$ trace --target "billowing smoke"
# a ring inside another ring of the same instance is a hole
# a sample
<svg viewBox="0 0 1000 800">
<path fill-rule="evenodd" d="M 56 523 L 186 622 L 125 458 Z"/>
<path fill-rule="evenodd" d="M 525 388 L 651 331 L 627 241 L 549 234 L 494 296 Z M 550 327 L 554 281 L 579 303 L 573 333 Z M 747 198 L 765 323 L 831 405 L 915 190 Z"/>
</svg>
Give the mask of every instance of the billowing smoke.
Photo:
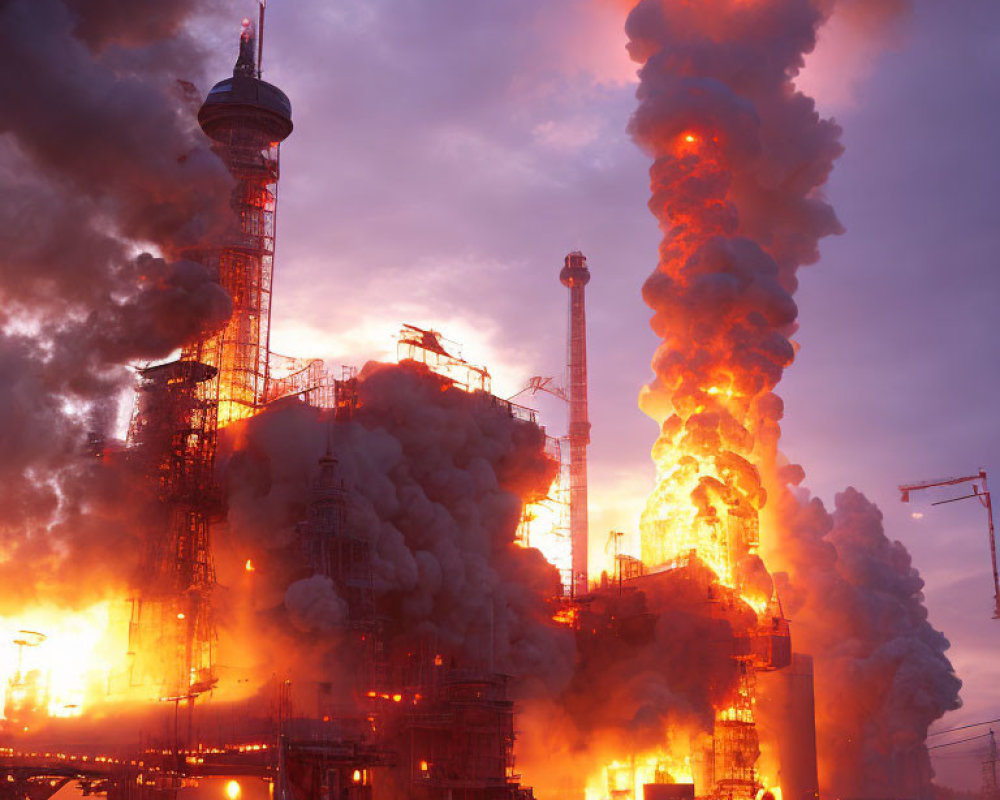
<svg viewBox="0 0 1000 800">
<path fill-rule="evenodd" d="M 667 558 L 660 532 L 646 533 L 668 507 L 692 509 L 673 513 L 680 531 L 714 521 L 717 507 L 730 507 L 745 516 L 760 508 L 765 499 L 756 470 L 758 429 L 769 421 L 770 394 L 795 355 L 790 337 L 798 311 L 792 299 L 798 266 L 818 259 L 818 238 L 841 231 L 835 215 L 819 193 L 840 150 L 838 126 L 819 117 L 811 100 L 794 90 L 791 82 L 813 45 L 824 14 L 805 0 L 745 3 L 729 0 L 692 4 L 642 0 L 630 14 L 627 25 L 632 56 L 641 63 L 638 108 L 629 127 L 637 143 L 653 155 L 651 208 L 665 233 L 658 266 L 642 292 L 653 311 L 652 328 L 663 340 L 652 362 L 656 378 L 642 398 L 647 412 L 664 423 L 654 452 L 659 482 L 644 516 L 644 553 Z"/>
<path fill-rule="evenodd" d="M 804 490 L 784 490 L 775 501 L 775 537 L 769 549 L 769 564 L 788 573 L 777 574 L 787 613 L 794 619 L 794 643 L 799 650 L 814 654 L 817 690 L 817 718 L 821 784 L 836 796 L 880 795 L 924 796 L 933 777 L 925 741 L 930 724 L 958 705 L 959 682 L 945 654 L 949 643 L 928 621 L 922 593 L 923 583 L 903 544 L 886 537 L 880 510 L 855 489 L 851 488 L 836 496 L 832 515 Z"/>
<path fill-rule="evenodd" d="M 348 604 L 328 578 L 308 572 L 299 522 L 306 519 L 319 459 L 329 440 L 344 491 L 346 533 L 370 545 L 374 603 L 392 665 L 406 664 L 410 652 L 441 657 L 447 665 L 511 674 L 520 709 L 518 763 L 543 797 L 574 797 L 616 753 L 676 746 L 683 751 L 702 748 L 712 726 L 713 708 L 735 685 L 734 640 L 756 622 L 746 607 L 721 615 L 711 597 L 713 578 L 704 568 L 672 573 L 637 590 L 604 591 L 580 608 L 574 628 L 555 622 L 558 575 L 537 551 L 513 544 L 522 504 L 542 496 L 552 481 L 554 466 L 544 455 L 542 431 L 511 416 L 502 402 L 450 388 L 420 365 L 368 365 L 359 377 L 359 407 L 352 421 L 329 424 L 321 413 L 295 402 L 275 405 L 256 417 L 228 428 L 223 470 L 229 498 L 228 525 L 218 533 L 220 581 L 238 587 L 247 558 L 255 565 L 252 630 L 264 646 L 262 667 L 299 680 L 333 682 L 347 698 L 364 671 L 343 642 L 350 624 Z M 309 691 L 299 701 L 309 708 Z"/>
<path fill-rule="evenodd" d="M 39 591 L 52 600 L 86 602 L 91 595 L 79 580 L 66 582 L 70 569 L 96 587 L 128 574 L 125 554 L 139 552 L 138 546 L 123 547 L 133 527 L 122 497 L 137 497 L 121 465 L 104 468 L 88 457 L 88 433 L 99 439 L 110 435 L 117 413 L 118 397 L 132 382 L 126 362 L 164 357 L 205 330 L 216 328 L 229 316 L 231 302 L 209 269 L 191 259 L 218 239 L 228 222 L 229 176 L 193 122 L 192 101 L 201 95 L 187 80 L 202 81 L 203 51 L 184 29 L 196 4 L 176 1 L 140 8 L 133 3 L 68 0 L 11 0 L 0 5 L 0 169 L 6 190 L 0 200 L 0 357 L 4 378 L 0 393 L 0 439 L 5 445 L 0 477 L 0 565 L 3 603 L 18 603 Z M 58 585 L 73 587 L 70 593 L 59 594 Z"/>
<path fill-rule="evenodd" d="M 310 489 L 329 436 L 346 493 L 346 533 L 367 542 L 370 554 L 372 597 L 384 622 L 386 648 L 397 655 L 424 646 L 464 667 L 529 677 L 544 692 L 559 689 L 569 680 L 574 658 L 571 632 L 553 622 L 549 602 L 558 590 L 558 574 L 537 551 L 514 544 L 522 503 L 543 497 L 554 476 L 555 465 L 545 456 L 542 430 L 512 416 L 507 407 L 486 395 L 466 395 L 418 365 L 369 365 L 359 377 L 359 408 L 352 420 L 328 425 L 320 413 L 297 402 L 276 405 L 255 418 L 226 430 L 233 451 L 223 459 L 229 498 L 228 530 L 220 532 L 220 580 L 236 584 L 247 558 L 256 565 L 256 605 L 275 620 L 272 636 L 302 631 L 304 642 L 342 625 L 348 608 L 328 578 L 310 573 L 295 527 L 307 517 Z M 298 647 L 286 666 L 291 673 L 330 676 L 343 672 L 342 653 L 332 650 L 333 638 L 317 651 Z M 268 667 L 273 667 L 273 651 L 267 651 Z"/>
<path fill-rule="evenodd" d="M 863 3 L 816 0 L 710 0 L 696 3 L 640 0 L 627 19 L 630 55 L 640 63 L 639 105 L 629 128 L 636 142 L 653 156 L 650 207 L 664 232 L 658 267 L 646 282 L 642 295 L 653 311 L 652 328 L 663 340 L 653 360 L 655 379 L 640 398 L 643 408 L 663 425 L 653 452 L 658 482 L 643 517 L 643 556 L 653 562 L 675 557 L 696 545 L 693 532 L 719 525 L 726 510 L 730 520 L 753 518 L 771 496 L 760 538 L 769 569 L 787 571 L 779 585 L 791 616 L 796 649 L 815 653 L 823 790 L 840 794 L 888 794 L 927 790 L 932 776 L 924 743 L 928 724 L 956 705 L 959 684 L 944 653 L 949 644 L 927 621 L 919 579 L 903 546 L 886 539 L 878 510 L 853 489 L 839 496 L 832 518 L 816 500 L 801 499 L 787 487 L 804 477 L 798 468 L 779 468 L 778 436 L 783 405 L 773 391 L 795 354 L 797 269 L 818 260 L 818 241 L 842 230 L 821 190 L 841 150 L 839 126 L 819 115 L 812 100 L 796 89 L 794 82 L 831 12 L 868 37 L 891 33 L 910 5 L 904 2 Z M 731 579 L 744 584 L 739 563 Z"/>
<path fill-rule="evenodd" d="M 581 604 L 576 625 L 577 664 L 570 684 L 562 693 L 523 702 L 519 763 L 540 796 L 557 800 L 580 797 L 586 789 L 606 797 L 609 789 L 606 767 L 617 761 L 623 765 L 650 760 L 649 779 L 655 766 L 662 770 L 661 780 L 688 782 L 697 775 L 698 787 L 709 786 L 710 772 L 697 765 L 711 745 L 715 707 L 727 704 L 737 684 L 736 643 L 756 624 L 755 616 L 746 606 L 721 609 L 715 575 L 695 562 L 688 569 L 665 572 L 646 578 L 640 586 L 606 587 Z"/>
</svg>

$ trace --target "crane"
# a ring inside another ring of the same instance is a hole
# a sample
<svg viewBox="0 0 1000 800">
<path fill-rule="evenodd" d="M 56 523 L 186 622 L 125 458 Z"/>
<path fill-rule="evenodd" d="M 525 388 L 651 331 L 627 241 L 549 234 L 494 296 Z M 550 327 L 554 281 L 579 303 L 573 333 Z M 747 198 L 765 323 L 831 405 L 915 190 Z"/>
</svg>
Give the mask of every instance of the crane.
<svg viewBox="0 0 1000 800">
<path fill-rule="evenodd" d="M 515 394 L 511 396 L 508 400 L 512 401 L 524 393 L 530 391 L 532 396 L 536 395 L 539 392 L 550 394 L 565 402 L 569 402 L 568 396 L 564 388 L 555 384 L 553 377 L 533 376 L 529 380 L 529 384 Z"/>
<path fill-rule="evenodd" d="M 990 552 L 993 570 L 995 607 L 993 617 L 1000 620 L 1000 579 L 998 573 L 996 542 L 990 493 L 988 489 L 986 469 L 982 469 L 976 474 L 925 481 L 899 486 L 902 502 L 909 502 L 911 492 L 932 488 L 970 484 L 972 493 L 935 502 L 931 505 L 939 505 L 974 498 L 987 510 Z"/>
</svg>

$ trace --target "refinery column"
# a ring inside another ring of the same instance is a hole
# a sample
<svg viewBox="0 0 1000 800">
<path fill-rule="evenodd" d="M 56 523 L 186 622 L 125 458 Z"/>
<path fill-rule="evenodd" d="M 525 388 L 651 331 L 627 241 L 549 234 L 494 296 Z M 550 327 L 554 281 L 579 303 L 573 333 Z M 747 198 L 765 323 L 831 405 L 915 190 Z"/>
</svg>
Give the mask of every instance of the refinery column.
<svg viewBox="0 0 1000 800">
<path fill-rule="evenodd" d="M 585 594 L 588 588 L 588 529 L 587 450 L 590 440 L 590 425 L 588 417 L 585 302 L 585 287 L 591 278 L 585 257 L 579 250 L 566 255 L 559 281 L 569 288 L 569 328 L 567 369 L 568 387 L 567 397 L 570 409 L 568 438 L 570 449 L 570 528 L 572 552 L 572 576 L 571 589 L 574 596 Z"/>
<path fill-rule="evenodd" d="M 183 357 L 216 367 L 219 372 L 212 388 L 217 394 L 219 427 L 253 414 L 264 403 L 268 373 L 270 306 L 275 235 L 276 194 L 279 175 L 279 145 L 292 131 L 290 100 L 280 89 L 262 80 L 255 60 L 254 35 L 249 20 L 244 20 L 239 55 L 232 77 L 219 82 L 210 91 L 198 114 L 198 121 L 234 178 L 232 204 L 237 221 L 219 256 L 219 282 L 233 297 L 233 313 L 223 331 L 186 349 Z"/>
</svg>

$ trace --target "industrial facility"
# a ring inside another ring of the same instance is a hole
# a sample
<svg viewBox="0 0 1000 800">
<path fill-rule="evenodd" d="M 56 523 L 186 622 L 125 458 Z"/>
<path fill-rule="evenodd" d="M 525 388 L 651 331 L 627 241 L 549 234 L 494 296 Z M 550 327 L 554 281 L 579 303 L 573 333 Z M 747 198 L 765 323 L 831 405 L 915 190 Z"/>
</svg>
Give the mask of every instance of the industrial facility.
<svg viewBox="0 0 1000 800">
<path fill-rule="evenodd" d="M 183 255 L 208 269 L 233 302 L 223 325 L 203 330 L 171 359 L 138 369 L 126 442 L 92 441 L 87 468 L 106 471 L 143 542 L 127 597 L 106 599 L 90 637 L 56 652 L 54 629 L 20 630 L 14 642 L 18 661 L 0 688 L 0 800 L 34 800 L 96 795 L 112 800 L 562 800 L 816 800 L 821 792 L 815 652 L 801 652 L 783 594 L 789 578 L 767 562 L 765 509 L 774 509 L 760 453 L 776 458 L 775 376 L 792 359 L 766 325 L 786 332 L 794 321 L 780 301 L 751 311 L 735 338 L 749 368 L 707 351 L 728 343 L 691 324 L 709 343 L 686 363 L 667 334 L 654 362 L 661 392 L 674 394 L 657 414 L 656 482 L 633 538 L 640 552 L 624 552 L 623 532 L 609 532 L 614 554 L 603 573 L 588 505 L 588 389 L 586 291 L 592 275 L 585 253 L 574 250 L 544 278 L 567 288 L 566 372 L 560 379 L 538 376 L 512 398 L 494 395 L 492 375 L 440 331 L 404 322 L 398 334 L 396 363 L 332 369 L 324 361 L 272 353 L 270 336 L 281 146 L 293 133 L 292 101 L 262 77 L 264 3 L 257 21 L 244 20 L 233 76 L 214 84 L 197 113 L 198 124 L 231 179 L 229 228 L 214 246 Z M 719 139 L 692 127 L 672 130 L 653 176 L 705 191 L 709 233 L 685 229 L 701 211 L 665 204 L 677 233 L 660 254 L 679 273 L 736 257 L 717 241 L 727 226 Z M 906 800 L 917 800 L 929 778 L 924 740 L 899 734 L 892 779 Z M 659 325 L 694 312 L 656 297 L 677 275 L 664 268 L 646 285 Z M 565 402 L 567 430 L 555 435 L 529 401 L 541 391 Z M 748 291 L 750 305 L 777 285 L 778 267 L 752 251 L 765 276 Z M 67 628 L 84 633 L 92 621 L 81 614 Z M 110 655 L 84 665 L 85 648 Z M 79 657 L 78 670 L 64 681 L 61 671 Z"/>
</svg>

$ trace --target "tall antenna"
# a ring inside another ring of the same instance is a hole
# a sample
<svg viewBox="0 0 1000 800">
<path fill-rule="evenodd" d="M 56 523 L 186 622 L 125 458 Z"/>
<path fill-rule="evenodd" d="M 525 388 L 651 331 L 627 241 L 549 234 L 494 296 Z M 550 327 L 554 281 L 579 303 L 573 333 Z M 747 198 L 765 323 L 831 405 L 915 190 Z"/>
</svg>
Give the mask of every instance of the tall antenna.
<svg viewBox="0 0 1000 800">
<path fill-rule="evenodd" d="M 264 26 L 265 20 L 266 0 L 259 0 L 259 13 L 258 36 L 257 78 L 259 79 L 262 77 L 262 60 L 264 37 Z"/>
</svg>

